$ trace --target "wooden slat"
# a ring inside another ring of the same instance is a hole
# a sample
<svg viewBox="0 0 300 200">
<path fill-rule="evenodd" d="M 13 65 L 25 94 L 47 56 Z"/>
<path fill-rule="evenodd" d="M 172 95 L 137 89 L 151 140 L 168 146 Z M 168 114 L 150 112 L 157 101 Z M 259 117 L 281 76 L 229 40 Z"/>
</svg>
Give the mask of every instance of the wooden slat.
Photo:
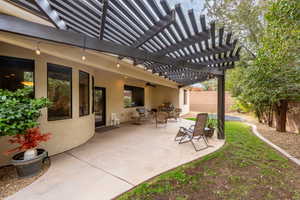
<svg viewBox="0 0 300 200">
<path fill-rule="evenodd" d="M 219 64 L 228 62 L 232 62 L 237 61 L 239 60 L 239 56 L 235 56 L 231 57 L 219 59 L 216 59 L 204 62 L 202 62 L 199 64 L 212 65 Z"/>
<path fill-rule="evenodd" d="M 176 6 L 175 4 L 175 8 L 179 17 L 179 19 L 187 36 L 187 38 L 191 38 L 192 36 L 191 30 L 190 29 L 187 23 L 187 21 L 182 9 L 181 4 L 177 4 Z M 188 54 L 192 54 L 191 53 L 196 51 L 196 45 L 195 47 L 196 42 L 190 46 L 187 47 L 187 51 L 185 48 L 185 50 Z M 177 23 L 175 27 L 177 31 L 177 32 L 181 33 L 182 32 L 178 24 Z M 184 38 L 182 34 L 182 39 Z"/>
<path fill-rule="evenodd" d="M 37 6 L 52 23 L 52 24 L 59 29 L 65 30 L 67 29 L 66 24 L 62 21 L 57 13 L 52 9 L 50 4 L 49 4 L 48 0 L 34 0 L 34 1 Z"/>
<path fill-rule="evenodd" d="M 107 12 L 108 8 L 109 0 L 103 0 L 103 10 L 101 20 L 100 32 L 99 39 L 102 40 L 103 38 L 104 33 L 105 29 L 106 20 Z"/>
<path fill-rule="evenodd" d="M 0 14 L 0 30 L 4 31 L 23 35 L 31 37 L 38 38 L 79 47 L 84 48 L 82 35 L 71 32 L 60 30 L 54 28 L 39 24 L 34 23 L 27 21 L 11 16 Z M 176 64 L 177 61 L 169 57 L 165 56 L 160 56 L 134 48 L 116 44 L 110 42 L 89 37 L 86 37 L 86 44 L 85 48 L 114 54 L 129 57 L 133 57 L 142 60 L 150 60 L 158 63 L 165 64 Z M 219 73 L 219 70 L 211 70 L 202 65 L 190 63 L 186 63 L 186 67 L 190 68 L 196 71 Z"/>
<path fill-rule="evenodd" d="M 215 28 L 215 21 L 211 22 L 210 26 L 211 26 L 210 30 L 211 36 L 212 47 L 213 49 L 216 48 L 216 43 Z"/>
<path fill-rule="evenodd" d="M 95 21 L 90 19 L 89 17 L 84 15 L 83 13 L 79 12 L 73 7 L 71 5 L 67 4 L 63 1 L 55 0 L 51 0 L 50 3 L 54 8 L 60 12 L 65 14 L 66 15 L 73 16 L 73 18 L 75 18 L 83 22 L 83 23 L 87 23 L 91 25 L 91 26 L 95 26 L 95 27 L 99 26 L 99 23 L 95 22 Z"/>
<path fill-rule="evenodd" d="M 223 41 L 224 31 L 224 27 L 223 27 L 219 29 L 219 47 L 222 47 L 223 45 Z"/>
<path fill-rule="evenodd" d="M 173 23 L 175 19 L 175 13 L 174 11 L 171 15 L 167 15 L 162 18 L 161 20 L 156 23 L 148 30 L 136 41 L 133 43 L 132 47 L 137 48 L 139 47 L 152 38 L 158 34 Z"/>
</svg>

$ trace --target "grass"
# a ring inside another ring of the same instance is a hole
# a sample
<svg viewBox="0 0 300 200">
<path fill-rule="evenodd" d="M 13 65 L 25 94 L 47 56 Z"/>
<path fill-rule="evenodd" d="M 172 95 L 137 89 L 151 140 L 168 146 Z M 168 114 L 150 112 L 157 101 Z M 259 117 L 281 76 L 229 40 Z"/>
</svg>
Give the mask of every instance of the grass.
<svg viewBox="0 0 300 200">
<path fill-rule="evenodd" d="M 165 173 L 155 178 L 140 185 L 119 197 L 118 200 L 172 200 L 207 199 L 213 200 L 222 199 L 226 200 L 253 199 L 265 200 L 272 199 L 283 199 L 300 200 L 300 168 L 289 161 L 264 143 L 252 134 L 249 127 L 239 122 L 226 122 L 226 144 L 218 151 L 192 162 Z"/>
</svg>

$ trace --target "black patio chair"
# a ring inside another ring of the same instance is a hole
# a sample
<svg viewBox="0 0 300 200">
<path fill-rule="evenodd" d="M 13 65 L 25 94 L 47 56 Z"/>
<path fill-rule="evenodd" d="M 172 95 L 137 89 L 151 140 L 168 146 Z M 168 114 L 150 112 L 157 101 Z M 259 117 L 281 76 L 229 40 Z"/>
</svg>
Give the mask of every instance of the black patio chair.
<svg viewBox="0 0 300 200">
<path fill-rule="evenodd" d="M 179 131 L 176 136 L 174 140 L 177 141 L 179 141 L 179 145 L 180 144 L 188 142 L 191 142 L 195 150 L 195 151 L 199 151 L 209 147 L 207 137 L 206 139 L 205 132 L 205 127 L 208 116 L 208 114 L 206 113 L 202 113 L 197 115 L 196 122 L 194 126 L 193 124 L 190 128 L 180 127 Z M 203 139 L 206 146 L 205 148 L 199 149 L 196 146 L 194 142 L 194 140 L 198 141 L 201 139 Z"/>
</svg>

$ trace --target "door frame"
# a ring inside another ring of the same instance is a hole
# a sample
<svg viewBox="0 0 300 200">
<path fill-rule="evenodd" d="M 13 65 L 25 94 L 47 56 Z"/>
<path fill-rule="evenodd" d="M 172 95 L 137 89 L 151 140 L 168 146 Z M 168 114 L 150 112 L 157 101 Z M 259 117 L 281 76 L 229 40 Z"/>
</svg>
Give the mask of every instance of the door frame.
<svg viewBox="0 0 300 200">
<path fill-rule="evenodd" d="M 104 104 L 103 119 L 103 124 L 99 125 L 96 124 L 96 118 L 95 121 L 95 125 L 96 129 L 98 127 L 106 126 L 106 89 L 107 88 L 103 87 L 94 86 L 94 90 L 98 90 L 96 89 L 102 90 L 104 98 L 102 99 L 104 99 L 104 103 L 102 104 Z M 94 98 L 94 107 L 96 106 L 96 103 Z M 94 92 L 95 96 L 93 97 L 96 98 L 96 92 Z M 96 117 L 96 114 L 94 111 L 95 115 Z"/>
</svg>

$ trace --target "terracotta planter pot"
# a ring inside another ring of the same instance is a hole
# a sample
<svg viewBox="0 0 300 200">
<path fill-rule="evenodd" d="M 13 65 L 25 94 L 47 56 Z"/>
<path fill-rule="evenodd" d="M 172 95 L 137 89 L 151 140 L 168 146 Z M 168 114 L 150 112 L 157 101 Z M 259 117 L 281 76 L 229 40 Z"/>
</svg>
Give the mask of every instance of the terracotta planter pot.
<svg viewBox="0 0 300 200">
<path fill-rule="evenodd" d="M 30 177 L 35 175 L 39 173 L 41 170 L 43 162 L 44 159 L 48 157 L 48 152 L 43 149 L 37 149 L 37 155 L 35 158 L 28 160 L 24 160 L 24 152 L 21 152 L 13 156 L 11 163 L 16 167 L 18 176 L 21 177 Z"/>
</svg>

